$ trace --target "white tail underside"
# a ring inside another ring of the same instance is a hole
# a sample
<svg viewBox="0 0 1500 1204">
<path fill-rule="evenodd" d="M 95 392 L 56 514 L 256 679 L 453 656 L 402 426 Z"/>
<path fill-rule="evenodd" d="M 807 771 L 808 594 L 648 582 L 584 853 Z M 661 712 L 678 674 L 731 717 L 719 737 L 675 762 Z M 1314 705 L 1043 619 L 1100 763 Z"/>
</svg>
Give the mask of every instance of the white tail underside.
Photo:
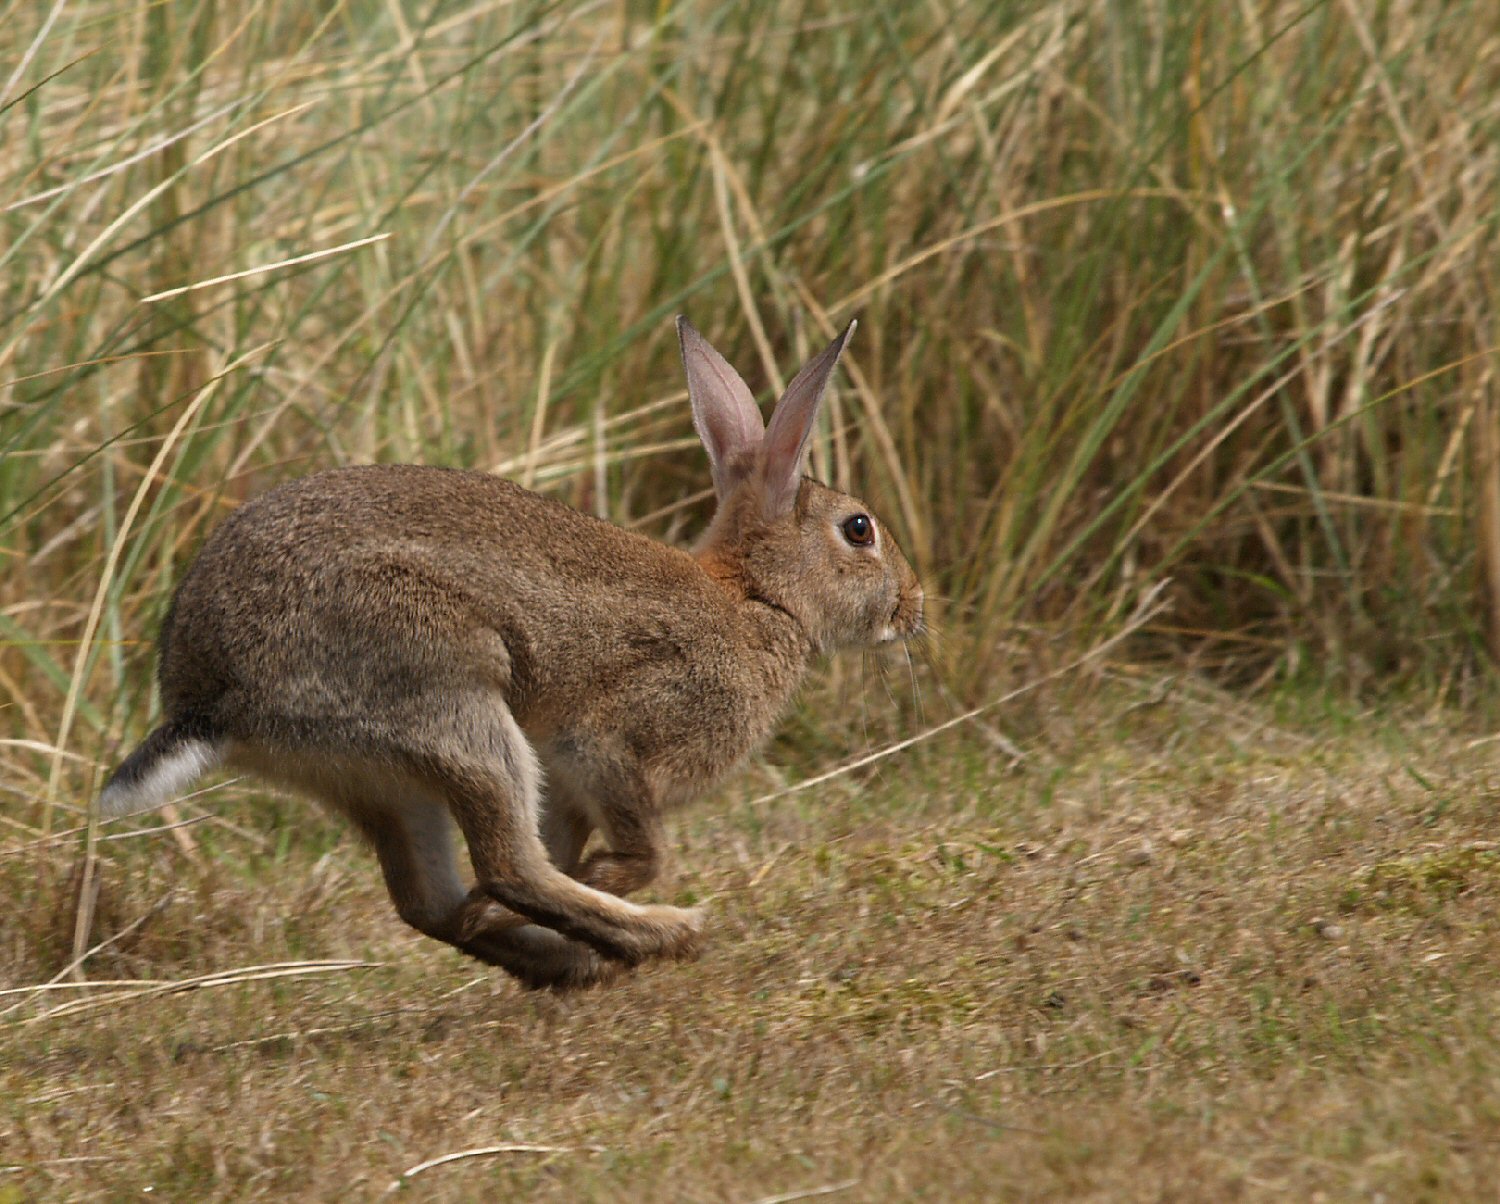
<svg viewBox="0 0 1500 1204">
<path fill-rule="evenodd" d="M 217 767 L 223 760 L 223 749 L 217 745 L 201 740 L 186 740 L 153 762 L 139 775 L 128 781 L 111 783 L 100 795 L 99 810 L 102 817 L 113 818 L 141 812 L 163 805 L 177 797 L 203 774 Z"/>
</svg>

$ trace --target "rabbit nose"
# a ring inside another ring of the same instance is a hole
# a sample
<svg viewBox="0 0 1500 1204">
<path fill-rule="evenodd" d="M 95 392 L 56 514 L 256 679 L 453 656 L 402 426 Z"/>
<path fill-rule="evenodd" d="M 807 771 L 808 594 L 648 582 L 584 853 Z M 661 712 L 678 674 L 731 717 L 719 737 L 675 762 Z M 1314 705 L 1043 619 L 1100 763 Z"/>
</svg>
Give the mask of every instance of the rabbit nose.
<svg viewBox="0 0 1500 1204">
<path fill-rule="evenodd" d="M 882 638 L 888 640 L 913 636 L 921 633 L 923 629 L 923 608 L 924 599 L 920 586 L 917 586 L 913 593 L 902 595 L 892 613 L 890 621 Z"/>
</svg>

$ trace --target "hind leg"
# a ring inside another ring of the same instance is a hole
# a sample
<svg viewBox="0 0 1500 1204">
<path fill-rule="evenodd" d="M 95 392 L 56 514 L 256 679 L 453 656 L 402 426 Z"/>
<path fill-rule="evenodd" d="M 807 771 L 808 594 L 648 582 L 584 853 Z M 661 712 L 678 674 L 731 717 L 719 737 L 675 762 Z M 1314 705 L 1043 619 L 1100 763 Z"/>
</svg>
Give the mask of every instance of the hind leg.
<svg viewBox="0 0 1500 1204">
<path fill-rule="evenodd" d="M 414 928 L 484 962 L 502 967 L 530 987 L 577 988 L 612 978 L 620 969 L 587 947 L 502 908 L 483 893 L 466 891 L 457 869 L 453 837 L 454 827 L 446 801 L 413 777 L 399 773 L 385 758 L 378 764 L 327 754 L 315 755 L 259 743 L 239 742 L 235 750 L 235 765 L 315 796 L 352 821 L 379 857 L 387 889 L 400 917 Z"/>
<path fill-rule="evenodd" d="M 571 988 L 589 985 L 614 976 L 619 970 L 586 946 L 504 910 L 486 896 L 477 896 L 466 891 L 457 873 L 450 818 L 440 805 L 409 803 L 401 806 L 355 811 L 354 819 L 377 853 L 391 898 L 400 917 L 415 929 L 455 947 L 481 961 L 501 967 L 533 987 Z"/>
<path fill-rule="evenodd" d="M 684 956 L 695 951 L 702 927 L 699 912 L 661 905 L 637 905 L 574 880 L 554 863 L 539 831 L 540 770 L 534 752 L 507 709 L 488 695 L 462 710 L 463 744 L 456 749 L 451 726 L 445 740 L 417 743 L 410 756 L 411 772 L 447 801 L 467 843 L 480 891 L 513 912 L 588 945 L 606 957 L 633 965 L 650 958 Z"/>
</svg>

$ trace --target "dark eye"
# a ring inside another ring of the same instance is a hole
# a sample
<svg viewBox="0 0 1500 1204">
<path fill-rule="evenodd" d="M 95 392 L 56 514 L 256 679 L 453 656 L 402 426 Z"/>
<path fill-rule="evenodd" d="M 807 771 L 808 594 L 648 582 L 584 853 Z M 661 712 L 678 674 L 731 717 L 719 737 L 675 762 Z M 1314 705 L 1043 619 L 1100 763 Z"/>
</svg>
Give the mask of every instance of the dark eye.
<svg viewBox="0 0 1500 1204">
<path fill-rule="evenodd" d="M 849 543 L 856 546 L 868 546 L 874 543 L 874 526 L 868 515 L 862 514 L 856 514 L 846 519 L 842 525 L 842 530 Z"/>
</svg>

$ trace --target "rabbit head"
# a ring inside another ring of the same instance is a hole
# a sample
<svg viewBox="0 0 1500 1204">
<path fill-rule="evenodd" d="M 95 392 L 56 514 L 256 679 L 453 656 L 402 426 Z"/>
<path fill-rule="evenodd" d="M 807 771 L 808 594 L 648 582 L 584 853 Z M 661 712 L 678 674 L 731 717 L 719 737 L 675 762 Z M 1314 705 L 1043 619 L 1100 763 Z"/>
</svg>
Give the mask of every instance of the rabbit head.
<svg viewBox="0 0 1500 1204">
<path fill-rule="evenodd" d="M 704 568 L 748 597 L 781 609 L 794 618 L 818 652 L 904 639 L 921 631 L 923 595 L 915 575 L 886 528 L 862 501 L 803 476 L 803 469 L 824 389 L 853 330 L 854 322 L 802 368 L 787 387 L 767 427 L 744 380 L 683 317 L 678 328 L 695 426 L 709 458 L 719 508 L 696 552 Z"/>
</svg>

